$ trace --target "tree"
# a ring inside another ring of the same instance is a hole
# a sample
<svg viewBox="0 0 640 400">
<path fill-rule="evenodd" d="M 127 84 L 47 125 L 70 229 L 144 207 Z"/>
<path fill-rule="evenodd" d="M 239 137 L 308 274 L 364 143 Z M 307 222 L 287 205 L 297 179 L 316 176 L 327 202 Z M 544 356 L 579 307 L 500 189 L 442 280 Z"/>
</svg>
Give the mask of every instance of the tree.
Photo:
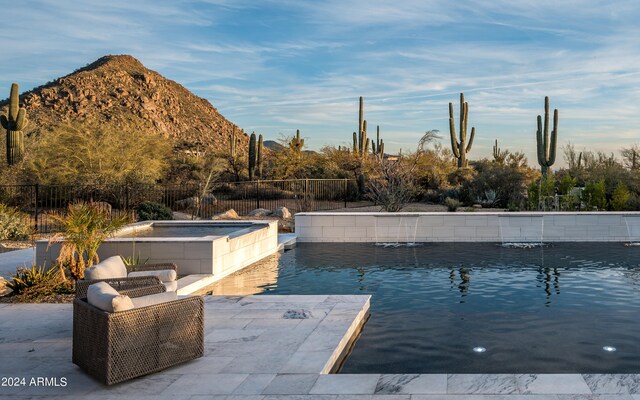
<svg viewBox="0 0 640 400">
<path fill-rule="evenodd" d="M 160 136 L 146 134 L 136 130 L 127 132 L 109 128 L 91 128 L 73 124 L 56 126 L 52 132 L 43 134 L 36 143 L 26 162 L 27 173 L 37 182 L 47 184 L 87 184 L 91 183 L 120 184 L 127 182 L 153 183 L 161 179 L 167 169 L 171 150 L 170 141 Z"/>
<path fill-rule="evenodd" d="M 631 195 L 627 187 L 623 182 L 619 182 L 616 186 L 613 192 L 611 202 L 611 206 L 612 210 L 617 211 L 621 211 L 625 210 L 630 199 Z"/>
</svg>

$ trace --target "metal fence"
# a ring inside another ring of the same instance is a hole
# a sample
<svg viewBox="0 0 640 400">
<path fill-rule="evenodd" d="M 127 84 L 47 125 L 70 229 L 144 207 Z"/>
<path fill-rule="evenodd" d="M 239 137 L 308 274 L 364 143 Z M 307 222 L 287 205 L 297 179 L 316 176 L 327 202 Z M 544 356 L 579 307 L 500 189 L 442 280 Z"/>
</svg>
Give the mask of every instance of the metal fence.
<svg viewBox="0 0 640 400">
<path fill-rule="evenodd" d="M 113 186 L 91 185 L 82 186 L 60 185 L 0 185 L 0 203 L 15 207 L 27 214 L 36 231 L 42 233 L 55 231 L 55 227 L 48 216 L 54 213 L 63 213 L 69 204 L 77 201 L 100 202 L 113 213 L 132 212 L 141 202 L 150 201 L 162 204 L 189 217 L 208 218 L 215 214 L 233 209 L 242 217 L 258 207 L 273 210 L 279 207 L 286 207 L 293 213 L 305 211 L 316 211 L 361 206 L 359 191 L 355 180 L 343 179 L 300 179 L 296 180 L 270 180 L 216 183 L 210 189 L 198 184 L 182 185 L 123 185 Z"/>
</svg>

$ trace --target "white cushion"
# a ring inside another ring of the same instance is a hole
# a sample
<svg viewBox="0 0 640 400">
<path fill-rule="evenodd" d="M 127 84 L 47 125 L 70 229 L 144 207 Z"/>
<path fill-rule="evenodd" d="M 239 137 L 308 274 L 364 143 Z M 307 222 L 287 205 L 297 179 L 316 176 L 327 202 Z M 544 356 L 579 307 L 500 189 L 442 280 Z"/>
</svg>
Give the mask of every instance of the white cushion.
<svg viewBox="0 0 640 400">
<path fill-rule="evenodd" d="M 129 310 L 135 307 L 132 301 L 128 296 L 119 294 L 115 289 L 105 282 L 99 282 L 89 286 L 87 292 L 87 299 L 88 303 L 104 311 L 111 312 L 119 312 Z"/>
<path fill-rule="evenodd" d="M 112 256 L 91 267 L 85 269 L 84 273 L 87 280 L 113 279 L 114 278 L 123 278 L 127 277 L 127 270 L 125 264 L 120 256 Z"/>
<path fill-rule="evenodd" d="M 176 271 L 172 269 L 168 269 L 166 270 L 162 270 L 140 271 L 135 271 L 128 274 L 128 277 L 135 277 L 154 276 L 159 278 L 161 282 L 165 282 L 176 281 L 177 277 Z"/>
<path fill-rule="evenodd" d="M 137 308 L 149 306 L 176 300 L 177 296 L 176 292 L 165 292 L 161 293 L 132 298 L 131 301 L 133 302 L 134 308 Z"/>
<path fill-rule="evenodd" d="M 167 292 L 176 292 L 178 287 L 178 282 L 176 281 L 170 281 L 168 282 L 163 282 L 163 284 L 165 287 Z"/>
</svg>

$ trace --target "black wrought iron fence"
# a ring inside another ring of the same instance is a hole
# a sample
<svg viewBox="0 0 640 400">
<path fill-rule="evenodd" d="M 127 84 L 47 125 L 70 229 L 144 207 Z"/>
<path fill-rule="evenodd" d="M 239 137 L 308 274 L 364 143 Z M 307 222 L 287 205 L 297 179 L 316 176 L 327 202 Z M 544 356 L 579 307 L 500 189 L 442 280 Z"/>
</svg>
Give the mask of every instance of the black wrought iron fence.
<svg viewBox="0 0 640 400">
<path fill-rule="evenodd" d="M 356 181 L 347 179 L 299 179 L 297 180 L 270 180 L 216 183 L 209 188 L 197 184 L 183 185 L 150 185 L 94 186 L 48 185 L 0 185 L 0 203 L 18 208 L 25 213 L 36 231 L 43 233 L 57 230 L 48 216 L 53 213 L 63 213 L 70 203 L 81 201 L 100 202 L 115 214 L 130 212 L 142 202 L 151 201 L 163 204 L 175 211 L 183 212 L 188 217 L 208 218 L 217 213 L 233 209 L 241 216 L 247 215 L 254 209 L 262 208 L 273 210 L 279 207 L 287 207 L 291 213 L 326 210 L 359 206 L 363 205 Z"/>
</svg>

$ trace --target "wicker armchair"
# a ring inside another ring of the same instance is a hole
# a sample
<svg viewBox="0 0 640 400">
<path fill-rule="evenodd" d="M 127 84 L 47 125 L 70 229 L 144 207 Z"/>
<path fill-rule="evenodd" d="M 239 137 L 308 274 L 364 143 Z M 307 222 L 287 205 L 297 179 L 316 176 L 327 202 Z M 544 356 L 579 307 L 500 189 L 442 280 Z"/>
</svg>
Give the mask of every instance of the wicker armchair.
<svg viewBox="0 0 640 400">
<path fill-rule="evenodd" d="M 89 285 L 102 281 L 107 282 L 118 291 L 131 289 L 139 287 L 159 285 L 162 282 L 156 277 L 150 276 L 148 277 L 138 277 L 116 278 L 100 280 L 80 280 L 76 281 L 76 298 L 85 298 Z M 156 264 L 139 264 L 127 266 L 127 273 L 138 271 L 148 271 L 174 269 L 177 273 L 177 266 L 173 263 L 160 263 Z"/>
<path fill-rule="evenodd" d="M 204 350 L 204 315 L 203 298 L 195 296 L 150 306 L 114 313 L 105 312 L 87 303 L 86 298 L 78 298 L 74 299 L 73 330 L 73 363 L 81 368 L 104 384 L 109 385 L 156 372 L 177 364 L 201 357 Z M 163 284 L 150 287 L 139 288 L 120 292 L 131 297 L 136 297 L 165 291 Z"/>
</svg>

